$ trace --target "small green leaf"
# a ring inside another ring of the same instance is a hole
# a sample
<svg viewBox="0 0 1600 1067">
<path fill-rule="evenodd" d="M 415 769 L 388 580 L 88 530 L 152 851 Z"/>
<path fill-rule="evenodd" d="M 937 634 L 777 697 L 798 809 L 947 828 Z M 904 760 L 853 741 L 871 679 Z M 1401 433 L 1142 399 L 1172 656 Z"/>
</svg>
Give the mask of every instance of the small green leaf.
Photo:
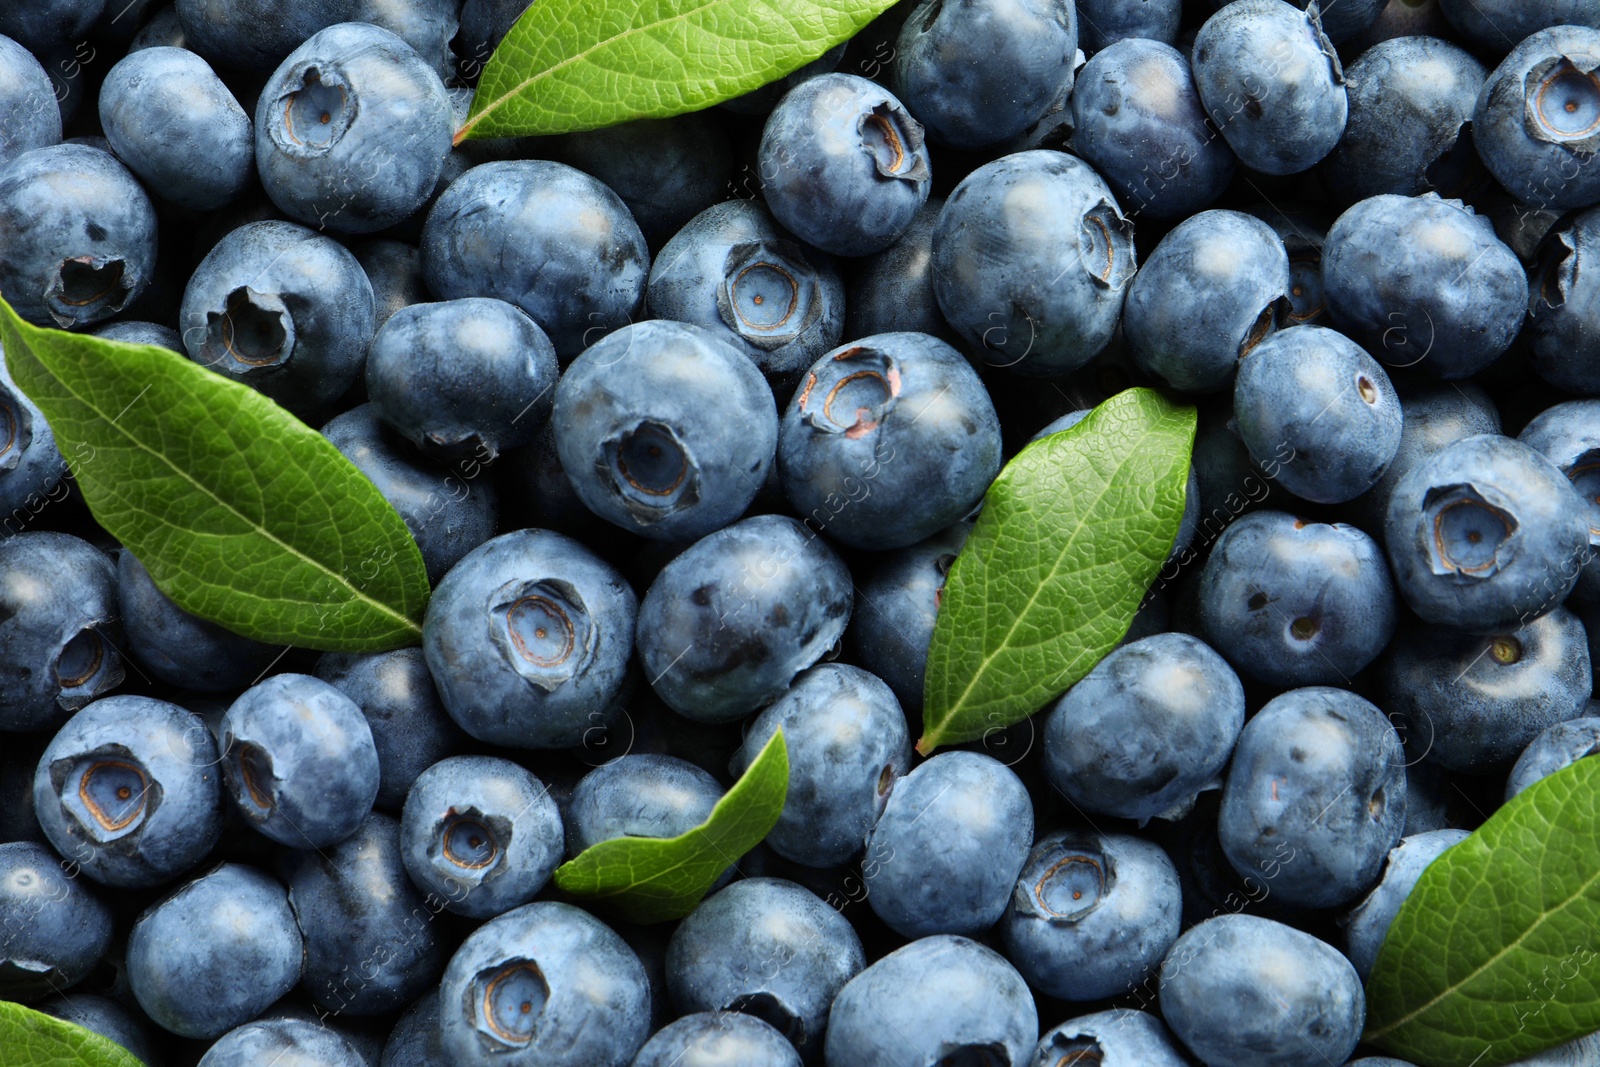
<svg viewBox="0 0 1600 1067">
<path fill-rule="evenodd" d="M 855 34 L 895 0 L 643 0 L 628 2 L 540 0 L 528 8 L 510 30 L 483 69 L 467 120 L 455 140 L 555 134 L 608 126 L 636 118 L 663 117 L 700 109 L 742 94 L 788 74 Z"/>
<path fill-rule="evenodd" d="M 0 1063 L 8 1067 L 144 1067 L 142 1062 L 121 1046 L 87 1029 L 11 1002 L 0 1001 Z"/>
<path fill-rule="evenodd" d="M 925 684 L 925 731 L 916 748 L 925 755 L 942 745 L 977 739 L 1029 716 L 1081 678 L 1121 640 L 1174 542 L 1182 515 L 1196 421 L 1194 408 L 1175 406 L 1153 390 L 1137 388 L 1113 396 L 1074 427 L 1029 445 L 1005 467 L 988 491 L 977 524 L 947 576 L 928 657 Z"/>
<path fill-rule="evenodd" d="M 165 348 L 124 343 L 29 325 L 0 298 L 0 338 L 13 380 L 43 411 L 97 521 L 140 559 L 159 588 L 185 610 L 260 641 L 339 651 L 381 650 L 418 642 L 429 587 L 420 553 L 400 517 L 367 478 L 324 438 L 272 401 Z"/>
<path fill-rule="evenodd" d="M 681 918 L 691 912 L 723 871 L 764 839 L 776 823 L 784 807 L 788 787 L 789 763 L 783 731 L 779 728 L 737 782 L 720 799 L 704 823 L 673 839 L 622 837 L 594 844 L 555 872 L 556 886 L 572 895 L 607 906 L 629 922 L 652 923 Z"/>
<path fill-rule="evenodd" d="M 1600 759 L 1583 759 L 1535 783 L 1497 810 L 1476 832 L 1429 865 L 1392 923 L 1367 986 L 1368 1015 L 1366 1040 L 1423 1067 L 1497 1067 L 1600 1030 Z"/>
</svg>

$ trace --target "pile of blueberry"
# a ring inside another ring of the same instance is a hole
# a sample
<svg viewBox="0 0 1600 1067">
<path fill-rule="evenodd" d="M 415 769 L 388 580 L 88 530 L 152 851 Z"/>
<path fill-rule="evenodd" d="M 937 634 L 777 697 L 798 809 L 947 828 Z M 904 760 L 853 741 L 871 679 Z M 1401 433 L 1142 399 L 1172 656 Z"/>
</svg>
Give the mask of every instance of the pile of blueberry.
<svg viewBox="0 0 1600 1067">
<path fill-rule="evenodd" d="M 573 135 L 453 142 L 483 64 L 527 0 L 13 0 L 0 4 L 0 293 L 30 322 L 173 348 L 315 425 L 406 518 L 434 586 L 421 647 L 364 656 L 270 647 L 183 613 L 89 516 L 45 419 L 0 369 L 0 992 L 100 1032 L 154 1067 L 667 1067 L 1318 1067 L 1400 1065 L 1363 1047 L 1364 983 L 1395 914 L 1426 866 L 1528 784 L 1600 749 L 1592 690 L 1599 616 L 1600 363 L 1600 123 L 1600 3 L 1571 0 L 909 0 L 787 79 L 703 112 Z M 916 758 L 929 641 L 944 582 L 988 487 L 1008 457 L 1132 384 L 1157 387 L 1201 411 L 1183 531 L 1125 641 L 1054 705 L 970 744 Z M 792 768 L 777 827 L 682 921 L 636 927 L 553 887 L 562 860 L 617 836 L 673 837 L 698 824 L 780 727 Z M 1600 1065 L 1600 1034 L 1526 1063 Z"/>
</svg>

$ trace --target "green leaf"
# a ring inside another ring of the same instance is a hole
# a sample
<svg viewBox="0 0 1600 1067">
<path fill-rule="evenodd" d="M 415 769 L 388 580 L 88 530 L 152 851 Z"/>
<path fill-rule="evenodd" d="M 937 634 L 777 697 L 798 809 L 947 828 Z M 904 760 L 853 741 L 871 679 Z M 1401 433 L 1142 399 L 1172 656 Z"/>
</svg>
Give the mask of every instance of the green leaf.
<svg viewBox="0 0 1600 1067">
<path fill-rule="evenodd" d="M 555 873 L 556 886 L 573 895 L 608 907 L 630 922 L 651 923 L 681 918 L 691 912 L 724 870 L 763 840 L 776 823 L 784 807 L 788 787 L 789 763 L 783 731 L 779 728 L 736 783 L 722 797 L 704 823 L 673 839 L 622 837 L 595 844 L 561 866 Z"/>
<path fill-rule="evenodd" d="M 142 1062 L 121 1046 L 89 1030 L 11 1002 L 0 1001 L 0 1063 L 8 1067 L 144 1067 Z"/>
<path fill-rule="evenodd" d="M 1367 987 L 1368 1017 L 1366 1040 L 1424 1067 L 1497 1067 L 1600 1030 L 1600 759 L 1583 759 L 1532 785 L 1500 808 L 1477 831 L 1429 865 L 1391 924 Z"/>
<path fill-rule="evenodd" d="M 604 127 L 637 118 L 663 117 L 700 109 L 744 93 L 789 74 L 855 34 L 895 0 L 595 0 L 537 0 L 516 22 L 484 67 L 469 114 L 455 140 L 544 135 Z"/>
<path fill-rule="evenodd" d="M 29 325 L 0 298 L 0 339 L 13 380 L 43 411 L 97 521 L 140 559 L 159 588 L 185 610 L 260 641 L 326 650 L 381 650 L 418 642 L 429 587 L 420 553 L 400 517 L 367 478 L 325 439 L 269 399 L 166 348 L 131 344 Z"/>
<path fill-rule="evenodd" d="M 1081 678 L 1121 640 L 1174 542 L 1182 515 L 1196 422 L 1193 408 L 1174 406 L 1153 390 L 1137 388 L 1113 396 L 1074 427 L 1029 445 L 1004 468 L 989 490 L 979 520 L 947 576 L 928 656 L 925 685 L 924 733 L 916 748 L 925 755 L 942 745 L 977 739 L 1029 716 Z"/>
</svg>

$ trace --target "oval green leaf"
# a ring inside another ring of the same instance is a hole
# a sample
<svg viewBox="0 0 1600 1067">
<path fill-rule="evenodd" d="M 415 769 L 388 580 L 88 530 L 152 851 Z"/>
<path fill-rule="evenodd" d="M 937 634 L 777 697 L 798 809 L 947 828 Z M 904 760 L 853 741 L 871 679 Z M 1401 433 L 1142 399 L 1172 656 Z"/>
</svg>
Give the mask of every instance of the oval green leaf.
<svg viewBox="0 0 1600 1067">
<path fill-rule="evenodd" d="M 375 651 L 418 643 L 429 588 L 422 558 L 403 521 L 368 479 L 324 438 L 269 399 L 166 348 L 130 344 L 30 325 L 0 298 L 0 340 L 12 378 L 43 412 L 96 520 L 140 559 L 159 588 L 183 609 L 260 641 L 324 650 Z"/>
<path fill-rule="evenodd" d="M 1584 759 L 1532 785 L 1496 811 L 1477 831 L 1429 865 L 1391 924 L 1367 987 L 1368 1017 L 1366 1040 L 1423 1067 L 1498 1067 L 1600 1030 L 1600 758 Z"/>
<path fill-rule="evenodd" d="M 144 1067 L 143 1063 L 121 1046 L 89 1030 L 15 1003 L 0 1001 L 0 1064 L 30 1067 Z"/>
<path fill-rule="evenodd" d="M 783 730 L 778 729 L 737 782 L 720 799 L 705 822 L 673 839 L 622 837 L 595 844 L 561 866 L 554 875 L 557 886 L 573 896 L 604 906 L 629 922 L 652 923 L 682 918 L 693 910 L 722 872 L 765 838 L 781 815 L 788 790 L 789 764 Z"/>
<path fill-rule="evenodd" d="M 1194 408 L 1173 405 L 1155 391 L 1137 387 L 1110 398 L 1072 428 L 1029 445 L 1005 467 L 990 488 L 975 527 L 948 574 L 929 651 L 925 681 L 924 733 L 916 748 L 926 756 L 938 746 L 978 739 L 1030 716 L 1081 678 L 1121 640 L 1175 541 L 1182 515 L 1196 422 Z"/>
<path fill-rule="evenodd" d="M 483 68 L 468 117 L 455 140 L 555 134 L 603 127 L 638 118 L 661 117 L 697 110 L 752 90 L 796 70 L 857 33 L 895 0 L 651 0 L 611 3 L 569 3 L 541 0 L 524 11 Z"/>
</svg>

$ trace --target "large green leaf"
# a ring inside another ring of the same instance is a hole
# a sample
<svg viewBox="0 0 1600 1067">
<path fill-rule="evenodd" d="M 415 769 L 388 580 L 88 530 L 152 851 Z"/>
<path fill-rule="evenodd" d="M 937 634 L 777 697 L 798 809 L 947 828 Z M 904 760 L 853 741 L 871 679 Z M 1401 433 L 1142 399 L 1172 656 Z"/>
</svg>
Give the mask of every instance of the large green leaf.
<svg viewBox="0 0 1600 1067">
<path fill-rule="evenodd" d="M 121 1046 L 89 1030 L 11 1002 L 0 1001 L 0 1064 L 4 1067 L 144 1067 L 143 1063 Z"/>
<path fill-rule="evenodd" d="M 789 765 L 784 732 L 779 728 L 737 782 L 722 796 L 705 823 L 673 839 L 622 837 L 592 845 L 555 872 L 556 885 L 568 893 L 603 906 L 635 923 L 651 923 L 680 918 L 692 911 L 723 871 L 766 837 L 781 814 L 787 794 Z"/>
<path fill-rule="evenodd" d="M 328 650 L 380 650 L 418 642 L 429 587 L 420 553 L 401 519 L 369 480 L 325 439 L 272 401 L 165 348 L 125 343 L 28 325 L 0 298 L 0 336 L 11 377 L 44 413 L 96 519 L 140 559 L 159 588 L 183 609 L 260 641 Z"/>
<path fill-rule="evenodd" d="M 536 0 L 514 25 L 484 67 L 468 117 L 455 140 L 553 134 L 602 127 L 637 118 L 667 116 L 700 109 L 752 90 L 790 73 L 849 38 L 895 1 L 891 0 Z"/>
<path fill-rule="evenodd" d="M 977 739 L 1031 715 L 1084 675 L 1124 637 L 1139 605 L 1173 545 L 1181 520 L 1195 426 L 1194 409 L 1173 405 L 1153 390 L 1138 388 L 1113 396 L 1075 426 L 1029 445 L 1008 464 L 990 488 L 977 524 L 948 574 L 928 656 L 925 685 L 924 733 L 916 748 L 925 755 L 940 745 Z"/>
<path fill-rule="evenodd" d="M 1368 984 L 1368 1041 L 1424 1067 L 1497 1067 L 1600 1030 L 1600 758 L 1583 759 L 1530 786 L 1495 812 L 1477 831 L 1428 866 L 1391 925 Z"/>
</svg>

